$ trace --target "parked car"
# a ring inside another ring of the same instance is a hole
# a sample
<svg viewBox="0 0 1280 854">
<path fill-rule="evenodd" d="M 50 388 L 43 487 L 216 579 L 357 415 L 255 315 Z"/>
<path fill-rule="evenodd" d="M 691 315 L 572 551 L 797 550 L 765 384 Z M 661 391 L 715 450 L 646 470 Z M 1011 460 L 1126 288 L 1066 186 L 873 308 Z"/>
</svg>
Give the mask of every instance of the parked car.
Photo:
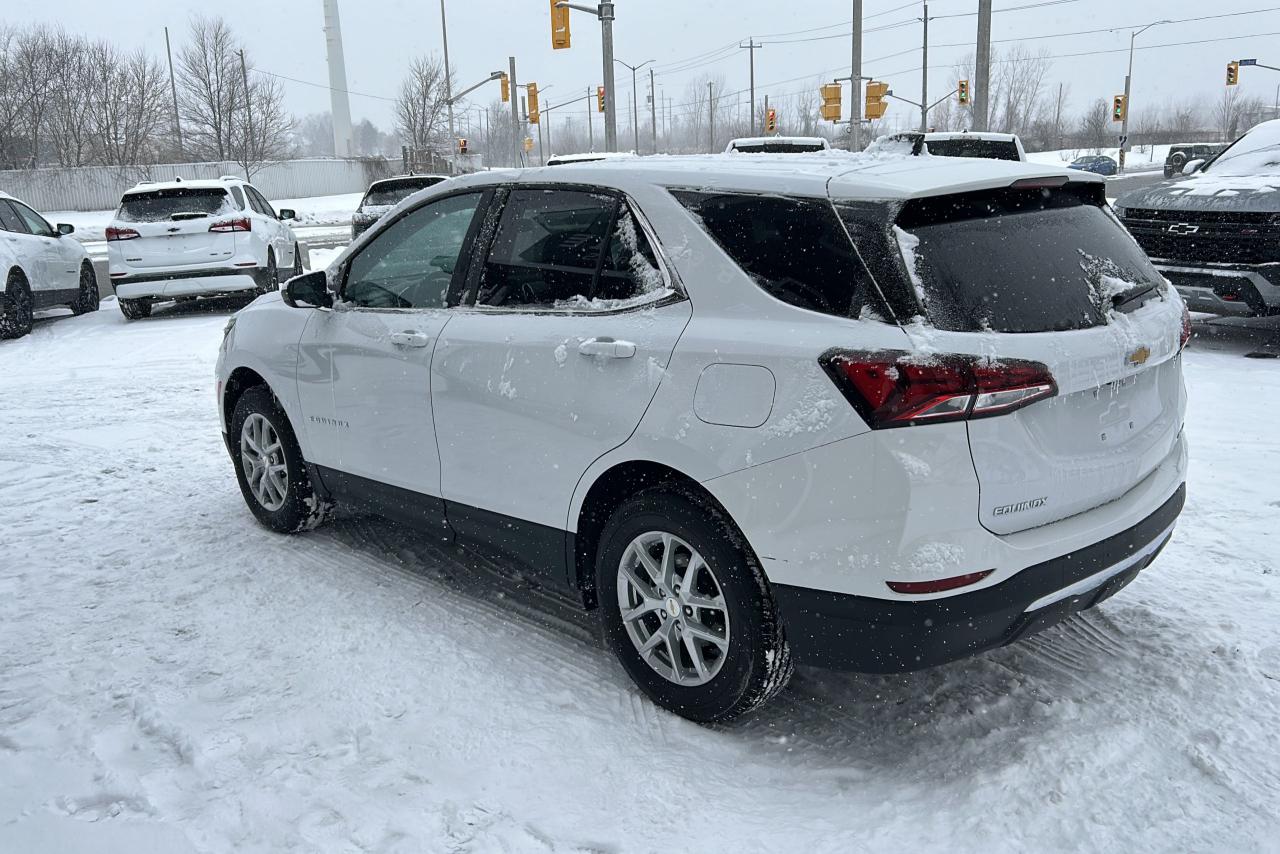
<svg viewBox="0 0 1280 854">
<path fill-rule="evenodd" d="M 290 280 L 282 294 L 260 298 L 229 322 L 217 365 L 219 418 L 247 507 L 267 528 L 293 533 L 322 523 L 334 502 L 384 515 L 520 568 L 595 610 L 622 666 L 653 701 L 697 721 L 723 720 L 753 709 L 785 686 L 794 662 L 886 673 L 924 668 L 1016 641 L 1106 599 L 1134 578 L 1168 541 L 1184 500 L 1186 465 L 1181 351 L 1190 331 L 1184 305 L 1108 211 L 1101 178 L 1009 161 L 761 157 L 666 158 L 470 175 L 430 189 L 382 220 L 327 270 Z"/>
<path fill-rule="evenodd" d="M 1162 273 L 1173 283 L 1193 310 L 1225 315 L 1258 316 L 1280 313 L 1280 120 L 1260 123 L 1187 179 L 1129 192 L 1117 199 L 1116 212 Z"/>
<path fill-rule="evenodd" d="M 1112 176 L 1118 174 L 1118 163 L 1112 158 L 1105 155 L 1084 155 L 1077 158 L 1070 163 L 1068 168 L 1090 172 L 1105 176 Z"/>
<path fill-rule="evenodd" d="M 911 140 L 916 146 L 915 153 L 919 153 L 922 145 L 932 156 L 985 158 L 1015 161 L 1026 161 L 1026 154 L 1020 139 L 1016 134 L 965 131 L 961 132 L 936 132 L 904 134 L 898 135 Z"/>
<path fill-rule="evenodd" d="M 106 231 L 110 278 L 124 316 L 130 320 L 149 317 L 154 302 L 176 299 L 278 290 L 281 274 L 299 275 L 304 271 L 303 258 L 296 236 L 288 223 L 296 214 L 287 208 L 278 212 L 252 184 L 230 175 L 215 179 L 141 182 L 123 195 L 120 207 Z"/>
<path fill-rule="evenodd" d="M 831 147 L 827 139 L 820 137 L 802 137 L 769 136 L 763 137 L 741 138 L 730 140 L 724 153 L 777 154 L 810 153 L 829 150 Z"/>
<path fill-rule="evenodd" d="M 1163 173 L 1167 179 L 1181 174 L 1186 164 L 1195 160 L 1211 160 L 1226 148 L 1225 144 L 1182 143 L 1171 145 L 1164 164 Z"/>
<path fill-rule="evenodd" d="M 352 218 L 352 239 L 357 238 L 383 215 L 391 210 L 402 201 L 417 191 L 433 186 L 448 179 L 446 175 L 408 175 L 374 181 L 367 190 Z"/>
<path fill-rule="evenodd" d="M 69 236 L 75 231 L 73 225 L 61 223 L 54 227 L 29 205 L 0 191 L 0 261 L 4 274 L 4 286 L 0 293 L 0 338 L 24 337 L 32 328 L 34 311 L 66 305 L 77 315 L 99 309 L 99 296 L 94 269 L 82 244 Z"/>
</svg>

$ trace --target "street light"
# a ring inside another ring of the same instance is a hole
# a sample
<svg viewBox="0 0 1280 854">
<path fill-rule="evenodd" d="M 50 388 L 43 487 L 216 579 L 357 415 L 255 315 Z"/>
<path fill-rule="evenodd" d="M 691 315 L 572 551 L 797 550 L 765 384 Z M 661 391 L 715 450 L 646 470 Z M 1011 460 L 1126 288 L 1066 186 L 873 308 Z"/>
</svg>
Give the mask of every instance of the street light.
<svg viewBox="0 0 1280 854">
<path fill-rule="evenodd" d="M 639 154 L 638 119 L 637 88 L 637 80 L 636 75 L 638 70 L 657 61 L 654 58 L 634 66 L 619 59 L 615 58 L 615 62 L 623 65 L 632 71 L 633 81 L 632 113 L 631 117 L 633 128 L 635 151 Z"/>
<path fill-rule="evenodd" d="M 1172 21 L 1166 19 L 1148 24 L 1140 29 L 1131 32 L 1131 39 L 1128 64 L 1128 72 L 1125 79 L 1125 102 L 1121 133 L 1121 143 L 1119 147 L 1119 172 L 1124 173 L 1126 158 L 1126 149 L 1128 141 L 1128 125 L 1131 108 L 1131 82 L 1135 40 L 1138 35 L 1155 26 L 1172 23 Z"/>
</svg>

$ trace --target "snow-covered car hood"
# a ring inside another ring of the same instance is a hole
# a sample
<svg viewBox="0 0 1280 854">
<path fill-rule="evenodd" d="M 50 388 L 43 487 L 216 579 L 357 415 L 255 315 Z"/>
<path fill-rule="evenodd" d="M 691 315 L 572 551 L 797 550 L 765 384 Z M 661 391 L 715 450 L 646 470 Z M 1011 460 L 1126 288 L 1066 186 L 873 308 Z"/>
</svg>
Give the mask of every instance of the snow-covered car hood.
<svg viewBox="0 0 1280 854">
<path fill-rule="evenodd" d="M 1134 191 L 1117 198 L 1117 205 L 1123 208 L 1182 210 L 1226 210 L 1268 212 L 1280 212 L 1280 174 L 1260 175 L 1219 175 L 1210 172 L 1203 174 Z"/>
</svg>

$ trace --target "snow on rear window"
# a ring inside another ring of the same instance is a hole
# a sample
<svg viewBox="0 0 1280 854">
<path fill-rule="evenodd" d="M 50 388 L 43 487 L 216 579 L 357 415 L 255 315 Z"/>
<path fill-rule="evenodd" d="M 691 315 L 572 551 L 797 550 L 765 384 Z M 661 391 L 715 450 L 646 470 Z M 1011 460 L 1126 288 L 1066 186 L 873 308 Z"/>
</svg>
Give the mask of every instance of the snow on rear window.
<svg viewBox="0 0 1280 854">
<path fill-rule="evenodd" d="M 234 212 L 236 208 L 223 188 L 173 188 L 169 189 L 132 193 L 124 196 L 116 218 L 120 222 L 155 222 L 199 218 Z"/>
</svg>

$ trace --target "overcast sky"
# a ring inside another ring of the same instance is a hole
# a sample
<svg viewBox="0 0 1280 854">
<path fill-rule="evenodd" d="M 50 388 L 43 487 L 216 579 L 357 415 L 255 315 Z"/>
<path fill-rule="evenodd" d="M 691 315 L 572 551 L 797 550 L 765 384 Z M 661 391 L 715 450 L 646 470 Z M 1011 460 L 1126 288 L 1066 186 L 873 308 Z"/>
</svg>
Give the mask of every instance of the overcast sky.
<svg viewBox="0 0 1280 854">
<path fill-rule="evenodd" d="M 1158 26 L 1139 36 L 1134 69 L 1133 116 L 1137 120 L 1143 104 L 1194 95 L 1213 100 L 1221 94 L 1227 60 L 1248 56 L 1280 66 L 1280 3 L 1190 0 L 994 0 L 993 40 L 1020 40 L 1033 50 L 1046 49 L 1053 56 L 1050 83 L 1069 82 L 1071 113 L 1122 91 L 1130 29 L 1155 21 L 1242 12 L 1250 14 Z M 748 51 L 713 52 L 752 35 L 767 45 L 755 55 L 758 93 L 778 99 L 812 88 L 819 79 L 848 73 L 850 0 L 616 0 L 616 56 L 634 64 L 656 58 L 658 89 L 679 110 L 691 82 L 710 72 L 722 74 L 730 92 L 748 85 Z M 42 4 L 5 0 L 4 22 L 47 22 L 128 47 L 144 46 L 163 59 L 165 25 L 180 44 L 192 14 L 218 12 L 230 23 L 261 69 L 320 85 L 283 81 L 290 109 L 299 116 L 329 109 L 321 0 L 116 0 L 64 0 Z M 545 92 L 544 105 L 582 94 L 601 82 L 600 29 L 594 17 L 574 12 L 572 50 L 551 51 L 548 0 L 447 0 L 451 56 L 457 80 L 466 86 L 507 65 L 507 56 L 517 56 L 520 82 L 537 81 Z M 441 51 L 439 0 L 340 0 L 349 86 L 354 119 L 367 117 L 389 130 L 393 123 L 392 102 L 406 63 L 414 55 Z M 920 4 L 896 0 L 865 0 L 864 73 L 890 81 L 896 93 L 918 99 L 920 88 Z M 972 50 L 977 0 L 931 0 L 930 92 L 935 99 L 951 78 L 950 66 Z M 1241 92 L 1275 100 L 1280 73 L 1259 69 L 1243 70 Z M 482 105 L 498 95 L 481 89 L 471 102 Z M 908 120 L 908 106 L 894 104 L 889 115 Z M 1159 49 L 1157 45 L 1211 39 L 1223 40 Z M 619 90 L 631 75 L 619 66 Z M 1066 35 L 1109 27 L 1117 31 Z"/>
</svg>

